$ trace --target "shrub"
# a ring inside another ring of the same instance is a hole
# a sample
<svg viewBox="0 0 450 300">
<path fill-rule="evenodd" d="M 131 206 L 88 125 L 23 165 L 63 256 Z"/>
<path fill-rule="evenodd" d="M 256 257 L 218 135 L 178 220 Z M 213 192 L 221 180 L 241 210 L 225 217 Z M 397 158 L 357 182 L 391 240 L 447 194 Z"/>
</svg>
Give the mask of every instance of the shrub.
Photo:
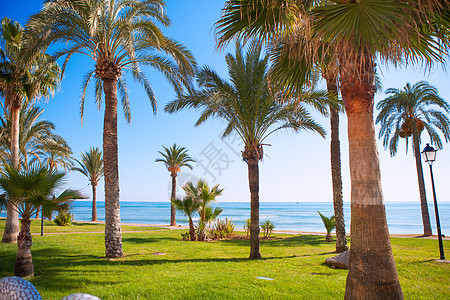
<svg viewBox="0 0 450 300">
<path fill-rule="evenodd" d="M 58 226 L 68 226 L 72 224 L 73 215 L 69 212 L 59 212 L 57 216 L 54 221 Z"/>
<path fill-rule="evenodd" d="M 216 219 L 215 224 L 214 222 L 208 231 L 208 234 L 209 238 L 214 239 L 218 239 L 228 237 L 232 235 L 234 233 L 235 225 L 231 220 L 226 219 L 224 220 Z"/>
<path fill-rule="evenodd" d="M 265 238 L 269 238 L 272 232 L 275 227 L 275 226 L 270 220 L 266 220 L 266 221 L 260 224 L 261 228 L 263 231 L 263 237 Z"/>
<path fill-rule="evenodd" d="M 184 232 L 186 233 L 181 233 L 181 234 L 183 241 L 188 241 L 190 240 L 190 236 L 189 232 Z"/>
</svg>

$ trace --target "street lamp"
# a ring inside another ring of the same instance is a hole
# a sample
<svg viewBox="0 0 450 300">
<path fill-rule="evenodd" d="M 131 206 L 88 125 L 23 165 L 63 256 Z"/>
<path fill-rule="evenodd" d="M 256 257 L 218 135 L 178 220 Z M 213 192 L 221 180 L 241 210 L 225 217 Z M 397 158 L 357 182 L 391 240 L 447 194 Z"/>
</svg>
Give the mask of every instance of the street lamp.
<svg viewBox="0 0 450 300">
<path fill-rule="evenodd" d="M 433 173 L 432 169 L 432 165 L 435 160 L 436 156 L 436 150 L 427 143 L 426 146 L 422 152 L 423 157 L 425 161 L 429 164 L 431 177 L 433 195 L 435 212 L 437 230 L 438 232 L 439 247 L 440 253 L 440 258 L 441 260 L 445 260 L 443 244 L 441 231 L 440 224 L 438 209 L 435 189 Z"/>
</svg>

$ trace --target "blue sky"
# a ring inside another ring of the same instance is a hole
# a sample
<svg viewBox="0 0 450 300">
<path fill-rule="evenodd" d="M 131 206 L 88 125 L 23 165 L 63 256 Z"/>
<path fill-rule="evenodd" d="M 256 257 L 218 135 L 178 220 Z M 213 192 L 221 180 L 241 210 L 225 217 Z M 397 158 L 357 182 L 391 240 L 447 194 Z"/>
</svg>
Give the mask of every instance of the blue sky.
<svg viewBox="0 0 450 300">
<path fill-rule="evenodd" d="M 175 143 L 187 147 L 190 154 L 200 162 L 193 171 L 183 170 L 179 177 L 180 181 L 190 180 L 202 177 L 212 184 L 218 183 L 225 189 L 220 201 L 248 201 L 249 197 L 246 165 L 239 156 L 241 148 L 237 139 L 221 140 L 219 136 L 225 125 L 219 121 L 210 121 L 197 128 L 193 126 L 198 116 L 193 110 L 170 115 L 162 111 L 166 103 L 174 99 L 174 93 L 163 77 L 154 70 L 146 69 L 146 73 L 151 82 L 158 101 L 158 110 L 155 117 L 142 88 L 129 80 L 132 122 L 128 125 L 119 111 L 119 160 L 121 201 L 167 201 L 170 188 L 170 177 L 163 165 L 154 162 L 162 145 L 169 146 Z M 260 166 L 260 201 L 321 201 L 332 202 L 329 150 L 329 138 L 324 139 L 317 135 L 305 132 L 295 134 L 291 132 L 279 132 L 266 140 L 271 146 L 265 148 L 265 157 Z M 71 146 L 76 157 L 93 146 L 102 147 L 103 107 L 99 110 L 95 107 L 92 86 L 88 91 L 85 104 L 84 123 L 80 122 L 79 106 L 80 88 L 84 74 L 93 69 L 94 63 L 88 56 L 74 56 L 69 64 L 58 92 L 48 101 L 39 105 L 45 109 L 43 117 L 55 123 L 57 133 L 63 136 Z M 225 53 L 235 51 L 231 46 L 220 52 L 216 52 L 213 25 L 220 17 L 224 1 L 212 0 L 189 0 L 185 1 L 167 0 L 167 12 L 173 25 L 163 31 L 185 45 L 194 55 L 199 65 L 209 65 L 225 78 L 227 76 L 224 58 Z M 419 201 L 415 163 L 411 151 L 406 155 L 404 142 L 400 146 L 397 156 L 392 158 L 378 141 L 384 199 L 389 201 Z M 450 102 L 450 79 L 443 66 L 435 66 L 429 73 L 419 66 L 401 70 L 384 66 L 379 69 L 383 88 L 402 88 L 408 81 L 412 84 L 425 79 L 436 87 L 443 98 Z M 433 169 L 436 182 L 438 201 L 450 201 L 450 153 L 448 144 L 444 144 L 444 149 L 437 154 L 437 160 Z M 42 1 L 30 0 L 16 1 L 0 0 L 1 17 L 8 16 L 24 25 L 29 15 L 38 12 Z M 340 128 L 344 201 L 350 201 L 350 183 L 348 167 L 348 151 L 346 117 L 342 113 Z M 76 173 L 70 173 L 67 177 L 67 186 L 81 190 L 87 195 L 91 196 L 91 189 L 85 177 Z M 432 201 L 431 187 L 428 166 L 424 166 L 428 202 Z M 324 127 L 329 131 L 329 120 L 314 114 Z M 98 200 L 104 200 L 103 179 L 98 189 Z M 378 94 L 375 102 L 383 98 L 385 94 Z M 428 142 L 428 136 L 422 135 L 423 143 Z"/>
</svg>

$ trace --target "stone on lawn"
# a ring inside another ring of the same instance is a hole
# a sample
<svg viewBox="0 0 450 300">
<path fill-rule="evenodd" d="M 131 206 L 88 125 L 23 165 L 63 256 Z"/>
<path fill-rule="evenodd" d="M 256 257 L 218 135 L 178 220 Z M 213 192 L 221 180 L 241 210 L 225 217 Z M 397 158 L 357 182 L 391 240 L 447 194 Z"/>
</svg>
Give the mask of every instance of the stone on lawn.
<svg viewBox="0 0 450 300">
<path fill-rule="evenodd" d="M 346 250 L 338 255 L 331 257 L 327 258 L 325 262 L 326 265 L 332 266 L 339 269 L 348 269 L 349 262 L 349 258 L 350 250 Z"/>
</svg>

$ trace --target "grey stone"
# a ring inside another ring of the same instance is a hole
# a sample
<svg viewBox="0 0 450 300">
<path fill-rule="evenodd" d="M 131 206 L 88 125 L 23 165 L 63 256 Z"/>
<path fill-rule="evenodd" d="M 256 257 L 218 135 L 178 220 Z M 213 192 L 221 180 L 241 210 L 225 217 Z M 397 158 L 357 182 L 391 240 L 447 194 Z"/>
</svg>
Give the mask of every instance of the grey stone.
<svg viewBox="0 0 450 300">
<path fill-rule="evenodd" d="M 33 284 L 24 279 L 20 277 L 12 276 L 14 277 L 5 277 L 0 280 L 0 300 L 43 300 L 39 293 L 36 289 Z"/>
<path fill-rule="evenodd" d="M 350 250 L 346 250 L 338 255 L 331 257 L 330 257 L 325 260 L 325 264 L 332 266 L 339 269 L 348 269 L 349 261 Z"/>
</svg>

